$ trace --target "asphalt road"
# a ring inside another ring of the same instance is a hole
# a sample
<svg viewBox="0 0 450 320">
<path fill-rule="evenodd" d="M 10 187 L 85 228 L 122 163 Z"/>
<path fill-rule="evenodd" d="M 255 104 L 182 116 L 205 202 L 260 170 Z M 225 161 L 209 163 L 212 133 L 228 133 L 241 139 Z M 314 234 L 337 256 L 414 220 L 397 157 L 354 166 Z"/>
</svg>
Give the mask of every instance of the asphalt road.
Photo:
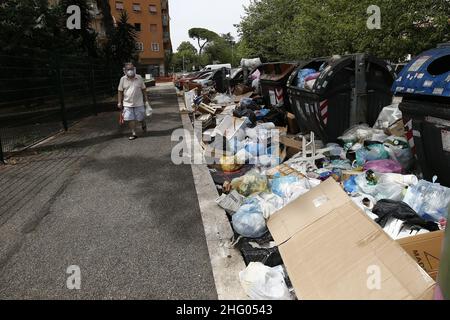
<svg viewBox="0 0 450 320">
<path fill-rule="evenodd" d="M 116 113 L 105 113 L 87 120 L 75 129 L 76 141 L 59 143 L 58 137 L 47 145 L 39 147 L 50 157 L 58 149 L 64 150 L 58 158 L 63 167 L 61 173 L 49 178 L 55 184 L 48 183 L 39 192 L 31 186 L 25 206 L 7 211 L 0 227 L 3 242 L 9 242 L 7 254 L 0 258 L 0 299 L 213 299 L 217 298 L 191 167 L 187 165 L 177 166 L 172 163 L 170 157 L 173 144 L 170 140 L 173 130 L 182 127 L 174 88 L 157 86 L 150 95 L 155 113 L 148 124 L 150 132 L 134 141 L 128 141 L 126 133 L 118 129 Z M 67 268 L 73 265 L 78 266 L 81 274 L 81 290 L 67 288 Z M 42 179 L 34 169 L 28 172 L 23 168 L 24 173 L 10 174 L 12 183 L 20 177 L 25 186 L 28 181 Z M 33 163 L 44 163 L 47 168 L 56 167 L 55 160 L 43 158 Z M 9 174 L 7 168 L 0 170 L 0 180 Z M 83 136 L 83 131 L 90 131 L 90 136 Z M 74 150 L 69 156 L 67 149 Z M 103 132 L 99 137 L 94 132 Z M 21 221 L 12 227 L 14 221 Z M 49 198 L 43 202 L 44 195 Z M 20 161 L 15 170 L 21 166 Z"/>
</svg>

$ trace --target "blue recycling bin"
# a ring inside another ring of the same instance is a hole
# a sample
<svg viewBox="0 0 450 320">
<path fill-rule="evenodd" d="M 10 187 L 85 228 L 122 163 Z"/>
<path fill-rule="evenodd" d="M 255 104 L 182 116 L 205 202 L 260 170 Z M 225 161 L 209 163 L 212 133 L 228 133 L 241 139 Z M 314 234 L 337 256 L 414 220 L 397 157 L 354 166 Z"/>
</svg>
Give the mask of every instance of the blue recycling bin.
<svg viewBox="0 0 450 320">
<path fill-rule="evenodd" d="M 425 52 L 416 57 L 403 69 L 394 83 L 392 89 L 395 95 L 403 98 L 399 106 L 403 114 L 403 120 L 407 129 L 407 137 L 415 153 L 424 178 L 431 181 L 433 176 L 437 176 L 440 183 L 450 188 L 450 42 Z"/>
</svg>

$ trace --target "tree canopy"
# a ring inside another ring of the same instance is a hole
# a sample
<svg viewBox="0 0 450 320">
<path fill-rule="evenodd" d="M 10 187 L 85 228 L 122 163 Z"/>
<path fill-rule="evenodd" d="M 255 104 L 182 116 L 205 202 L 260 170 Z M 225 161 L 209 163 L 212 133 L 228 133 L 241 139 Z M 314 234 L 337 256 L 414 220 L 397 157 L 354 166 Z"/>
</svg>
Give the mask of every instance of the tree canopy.
<svg viewBox="0 0 450 320">
<path fill-rule="evenodd" d="M 201 55 L 204 48 L 207 44 L 214 40 L 218 38 L 218 34 L 210 30 L 203 28 L 191 28 L 188 32 L 190 38 L 197 40 L 199 48 L 199 54 Z"/>
<path fill-rule="evenodd" d="M 238 29 L 241 37 L 241 50 L 248 56 L 258 56 L 266 60 L 280 60 L 299 59 L 348 53 L 367 52 L 394 61 L 402 60 L 408 54 L 415 55 L 440 43 L 450 40 L 450 0 L 378 0 L 375 4 L 381 8 L 381 29 L 369 29 L 366 24 L 370 16 L 368 9 L 374 2 L 369 0 L 354 1 L 350 0 L 260 0 L 251 2 L 245 10 L 245 15 L 238 25 Z"/>
</svg>

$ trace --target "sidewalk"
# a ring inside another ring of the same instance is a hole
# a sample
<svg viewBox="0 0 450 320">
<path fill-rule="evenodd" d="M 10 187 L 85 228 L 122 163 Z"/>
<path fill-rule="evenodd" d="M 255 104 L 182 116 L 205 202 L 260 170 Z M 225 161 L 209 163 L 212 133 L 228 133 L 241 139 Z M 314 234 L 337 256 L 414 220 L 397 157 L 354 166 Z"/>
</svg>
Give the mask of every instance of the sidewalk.
<svg viewBox="0 0 450 320">
<path fill-rule="evenodd" d="M 118 113 L 104 113 L 87 119 L 70 130 L 35 148 L 36 152 L 19 159 L 17 164 L 0 168 L 0 249 L 0 298 L 85 299 L 213 299 L 217 298 L 198 202 L 190 166 L 174 166 L 170 158 L 172 146 L 170 139 L 173 130 L 182 127 L 174 88 L 167 86 L 160 86 L 151 89 L 150 95 L 154 111 L 147 135 L 130 143 L 118 127 Z M 81 291 L 66 289 L 66 268 L 77 264 L 81 270 Z"/>
</svg>

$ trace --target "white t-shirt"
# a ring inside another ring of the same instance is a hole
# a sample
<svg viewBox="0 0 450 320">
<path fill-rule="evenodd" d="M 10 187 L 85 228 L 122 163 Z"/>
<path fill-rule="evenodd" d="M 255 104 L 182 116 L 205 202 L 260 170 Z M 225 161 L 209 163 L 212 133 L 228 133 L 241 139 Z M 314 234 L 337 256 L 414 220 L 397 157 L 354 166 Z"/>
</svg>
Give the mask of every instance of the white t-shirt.
<svg viewBox="0 0 450 320">
<path fill-rule="evenodd" d="M 135 77 L 131 79 L 124 75 L 120 80 L 118 90 L 123 92 L 124 97 L 123 100 L 123 107 L 140 107 L 144 106 L 144 102 L 142 90 L 146 88 L 144 81 L 140 75 L 135 75 Z"/>
</svg>

